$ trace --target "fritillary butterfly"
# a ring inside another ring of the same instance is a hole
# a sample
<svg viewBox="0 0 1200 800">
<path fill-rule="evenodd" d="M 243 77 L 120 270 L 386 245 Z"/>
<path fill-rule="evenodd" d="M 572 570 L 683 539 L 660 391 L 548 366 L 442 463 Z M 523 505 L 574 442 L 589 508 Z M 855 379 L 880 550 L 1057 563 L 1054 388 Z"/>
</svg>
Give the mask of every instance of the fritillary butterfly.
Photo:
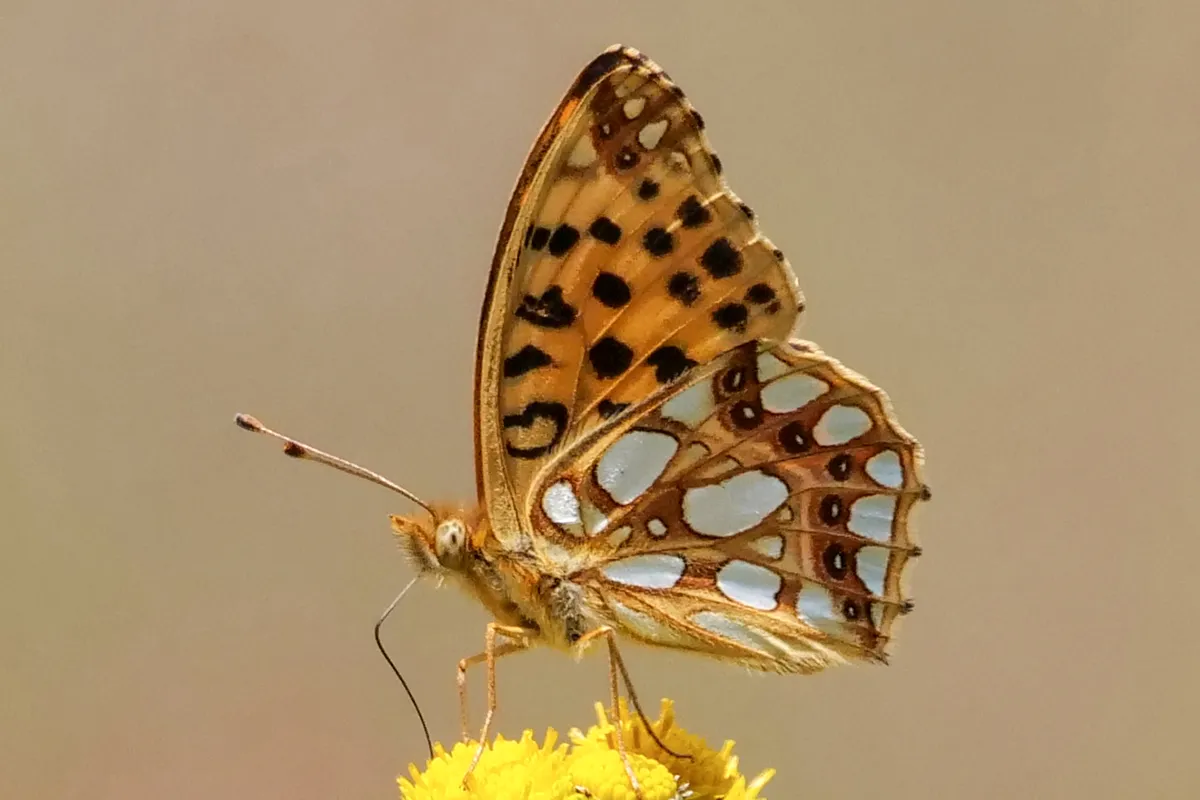
<svg viewBox="0 0 1200 800">
<path fill-rule="evenodd" d="M 846 660 L 883 661 L 897 619 L 911 609 L 900 584 L 904 568 L 917 553 L 908 520 L 914 504 L 930 495 L 920 476 L 922 449 L 898 424 L 884 393 L 807 342 L 790 338 L 804 304 L 795 277 L 782 252 L 760 233 L 753 211 L 733 194 L 704 132 L 706 123 L 664 71 L 636 50 L 615 45 L 584 67 L 536 141 L 510 202 L 494 259 L 479 332 L 476 372 L 477 506 L 429 506 L 429 519 L 391 518 L 400 542 L 421 574 L 452 577 L 493 613 L 484 652 L 460 662 L 465 734 L 465 669 L 471 663 L 488 663 L 489 709 L 481 740 L 486 740 L 495 704 L 494 659 L 538 643 L 575 651 L 599 636 L 609 644 L 614 694 L 622 665 L 614 637 L 700 653 L 763 670 L 807 674 Z M 379 477 L 290 440 L 289 453 L 324 461 L 374 479 Z M 244 427 L 265 431 L 253 418 L 239 417 Z"/>
</svg>

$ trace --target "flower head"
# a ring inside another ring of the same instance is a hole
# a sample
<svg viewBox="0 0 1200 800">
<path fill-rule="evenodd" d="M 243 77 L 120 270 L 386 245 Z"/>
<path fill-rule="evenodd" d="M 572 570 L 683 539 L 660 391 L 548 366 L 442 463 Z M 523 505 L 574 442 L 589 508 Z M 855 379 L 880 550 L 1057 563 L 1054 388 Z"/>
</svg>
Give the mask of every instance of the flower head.
<svg viewBox="0 0 1200 800">
<path fill-rule="evenodd" d="M 500 800 L 557 800 L 574 796 L 574 788 L 564 767 L 568 749 L 567 745 L 556 746 L 557 732 L 550 728 L 542 744 L 536 743 L 532 731 L 526 729 L 519 740 L 512 741 L 500 736 L 485 748 L 469 782 L 470 790 L 463 788 L 463 777 L 476 753 L 478 742 L 458 743 L 448 752 L 439 744 L 435 745 L 435 754 L 423 772 L 410 765 L 411 779 L 399 778 L 401 797 L 405 800 L 466 800 L 470 798 L 496 798 Z"/>
<path fill-rule="evenodd" d="M 677 756 L 663 749 L 646 728 L 639 715 L 632 713 L 622 698 L 620 706 L 620 729 L 628 752 L 650 758 L 665 766 L 689 795 L 681 795 L 699 800 L 703 798 L 726 798 L 730 800 L 762 800 L 759 793 L 774 774 L 774 770 L 766 770 L 748 783 L 738 768 L 738 758 L 732 752 L 735 743 L 728 739 L 719 750 L 711 749 L 703 738 L 690 733 L 675 723 L 673 703 L 667 699 L 662 700 L 659 718 L 650 724 L 658 740 Z M 602 704 L 596 703 L 598 723 L 583 734 L 576 730 L 570 731 L 574 745 L 572 756 L 577 758 L 595 749 L 617 753 L 617 726 L 610 720 Z"/>
<path fill-rule="evenodd" d="M 438 744 L 424 772 L 410 766 L 411 779 L 399 778 L 402 800 L 568 800 L 633 800 L 634 796 L 618 747 L 618 733 L 623 739 L 629 763 L 638 780 L 643 800 L 704 800 L 711 797 L 732 800 L 763 800 L 759 792 L 775 772 L 768 769 L 749 782 L 739 771 L 731 740 L 719 750 L 710 749 L 702 738 L 690 734 L 675 723 L 673 704 L 664 698 L 658 720 L 650 724 L 656 736 L 674 755 L 660 747 L 639 717 L 622 702 L 619 711 L 619 725 L 611 721 L 602 704 L 596 704 L 598 723 L 584 733 L 574 728 L 570 733 L 571 745 L 557 745 L 558 733 L 551 728 L 540 745 L 528 729 L 516 742 L 499 737 L 486 747 L 464 790 L 462 780 L 479 744 L 475 741 L 457 744 L 448 752 Z"/>
</svg>

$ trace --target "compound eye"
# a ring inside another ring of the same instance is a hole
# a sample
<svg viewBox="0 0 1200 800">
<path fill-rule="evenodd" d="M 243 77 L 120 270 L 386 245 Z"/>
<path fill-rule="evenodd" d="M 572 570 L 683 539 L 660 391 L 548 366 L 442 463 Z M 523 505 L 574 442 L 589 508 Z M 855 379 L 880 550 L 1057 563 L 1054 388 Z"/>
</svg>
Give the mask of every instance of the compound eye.
<svg viewBox="0 0 1200 800">
<path fill-rule="evenodd" d="M 440 550 L 447 554 L 456 554 L 462 550 L 465 542 L 465 528 L 459 520 L 450 520 L 439 524 L 437 531 L 437 538 Z"/>
</svg>

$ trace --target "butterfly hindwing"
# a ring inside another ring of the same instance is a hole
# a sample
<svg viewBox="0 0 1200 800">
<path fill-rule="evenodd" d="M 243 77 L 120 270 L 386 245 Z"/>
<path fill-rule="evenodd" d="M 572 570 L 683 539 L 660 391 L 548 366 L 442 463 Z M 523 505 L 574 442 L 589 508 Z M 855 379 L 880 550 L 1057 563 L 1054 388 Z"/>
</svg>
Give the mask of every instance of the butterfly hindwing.
<svg viewBox="0 0 1200 800">
<path fill-rule="evenodd" d="M 535 145 L 514 195 L 498 250 L 481 331 L 477 377 L 480 481 L 500 538 L 529 523 L 531 490 L 537 475 L 574 441 L 682 377 L 686 372 L 749 340 L 786 337 L 796 322 L 802 298 L 782 254 L 760 233 L 748 207 L 736 199 L 721 177 L 721 166 L 703 134 L 704 121 L 657 65 L 630 48 L 615 48 L 598 57 L 580 75 Z"/>
<path fill-rule="evenodd" d="M 917 552 L 907 523 L 912 506 L 927 494 L 920 477 L 921 452 L 918 444 L 898 425 L 882 392 L 806 342 L 745 344 L 694 371 L 653 404 L 631 413 L 612 429 L 579 444 L 545 482 L 537 523 L 573 538 L 574 580 L 596 589 L 616 624 L 627 634 L 651 643 L 705 651 L 780 671 L 811 671 L 845 658 L 883 660 L 895 619 L 907 609 L 900 580 L 905 565 Z"/>
</svg>

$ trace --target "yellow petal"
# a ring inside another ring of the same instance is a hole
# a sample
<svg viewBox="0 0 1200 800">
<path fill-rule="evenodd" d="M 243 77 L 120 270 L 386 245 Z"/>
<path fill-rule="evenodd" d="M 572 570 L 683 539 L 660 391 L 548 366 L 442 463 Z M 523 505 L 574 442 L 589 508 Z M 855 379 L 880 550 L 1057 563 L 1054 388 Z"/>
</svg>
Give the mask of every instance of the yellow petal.
<svg viewBox="0 0 1200 800">
<path fill-rule="evenodd" d="M 663 699 L 659 717 L 648 730 L 639 717 L 621 702 L 618 719 L 612 721 L 602 704 L 596 704 L 597 723 L 585 733 L 574 727 L 569 733 L 570 744 L 558 745 L 558 733 L 550 728 L 540 745 L 528 729 L 514 742 L 499 736 L 485 748 L 464 790 L 463 777 L 478 748 L 478 742 L 457 743 L 450 752 L 435 744 L 435 755 L 422 771 L 410 765 L 410 777 L 398 778 L 402 799 L 409 800 L 576 800 L 589 795 L 594 800 L 635 800 L 619 749 L 619 738 L 624 742 L 630 765 L 638 780 L 643 800 L 660 800 L 722 798 L 729 800 L 764 800 L 760 793 L 775 771 L 767 769 L 749 782 L 740 772 L 732 741 L 726 741 L 718 751 L 709 747 L 703 738 L 691 734 L 677 724 L 672 701 Z"/>
</svg>

